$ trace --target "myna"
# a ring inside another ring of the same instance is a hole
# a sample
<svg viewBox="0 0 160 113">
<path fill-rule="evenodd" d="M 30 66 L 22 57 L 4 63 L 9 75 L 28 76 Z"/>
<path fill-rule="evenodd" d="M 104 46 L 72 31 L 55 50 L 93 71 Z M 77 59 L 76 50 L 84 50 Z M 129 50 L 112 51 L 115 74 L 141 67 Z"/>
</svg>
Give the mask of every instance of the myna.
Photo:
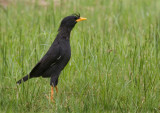
<svg viewBox="0 0 160 113">
<path fill-rule="evenodd" d="M 53 92 L 53 87 L 55 87 L 57 94 L 58 92 L 58 87 L 57 89 L 58 79 L 61 72 L 67 64 L 69 62 L 71 55 L 70 38 L 70 34 L 72 30 L 76 24 L 76 23 L 87 19 L 85 18 L 80 17 L 80 14 L 73 14 L 73 15 L 65 17 L 61 22 L 60 26 L 58 30 L 58 33 L 54 41 L 49 49 L 46 53 L 41 59 L 35 66 L 31 71 L 31 72 L 18 81 L 17 80 L 17 84 L 21 84 L 23 82 L 27 81 L 27 80 L 35 77 L 39 77 L 41 76 L 45 78 L 51 77 L 50 81 L 51 89 L 51 101 L 55 101 L 53 100 L 53 96 L 54 90 Z"/>
</svg>

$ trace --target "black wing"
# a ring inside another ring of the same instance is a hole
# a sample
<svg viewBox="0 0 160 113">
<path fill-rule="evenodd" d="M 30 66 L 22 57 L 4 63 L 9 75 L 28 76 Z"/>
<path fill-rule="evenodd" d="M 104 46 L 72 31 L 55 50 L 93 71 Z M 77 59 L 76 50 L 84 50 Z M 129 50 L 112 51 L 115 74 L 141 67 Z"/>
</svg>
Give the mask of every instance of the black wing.
<svg viewBox="0 0 160 113">
<path fill-rule="evenodd" d="M 31 76 L 29 77 L 38 77 L 42 75 L 49 67 L 57 61 L 60 56 L 60 48 L 59 44 L 53 44 L 45 55 L 43 58 L 42 56 L 42 58 L 36 65 L 32 70 L 29 75 Z"/>
</svg>

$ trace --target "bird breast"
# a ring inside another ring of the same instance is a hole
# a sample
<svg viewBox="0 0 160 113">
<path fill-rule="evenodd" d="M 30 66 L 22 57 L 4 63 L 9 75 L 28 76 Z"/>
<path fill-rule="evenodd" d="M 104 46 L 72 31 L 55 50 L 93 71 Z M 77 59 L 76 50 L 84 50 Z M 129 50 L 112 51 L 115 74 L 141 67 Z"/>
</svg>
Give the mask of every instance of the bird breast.
<svg viewBox="0 0 160 113">
<path fill-rule="evenodd" d="M 61 47 L 60 46 L 61 50 L 60 48 L 61 57 L 60 58 L 64 64 L 65 66 L 67 64 L 70 59 L 71 55 L 71 50 L 70 43 L 68 42 L 63 42 L 61 45 L 60 43 Z"/>
</svg>

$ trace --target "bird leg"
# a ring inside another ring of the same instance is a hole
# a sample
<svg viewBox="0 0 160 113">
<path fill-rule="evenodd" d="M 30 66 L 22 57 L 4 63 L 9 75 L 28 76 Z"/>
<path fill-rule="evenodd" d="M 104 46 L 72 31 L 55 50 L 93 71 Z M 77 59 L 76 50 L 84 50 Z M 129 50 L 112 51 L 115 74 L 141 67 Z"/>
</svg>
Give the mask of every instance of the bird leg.
<svg viewBox="0 0 160 113">
<path fill-rule="evenodd" d="M 56 93 L 58 93 L 58 87 L 56 86 L 55 85 Z"/>
<path fill-rule="evenodd" d="M 54 104 L 55 102 L 53 97 L 54 95 L 54 89 L 52 85 L 51 87 L 51 100 Z M 56 93 L 58 93 L 58 89 L 56 85 L 55 87 L 56 91 Z M 48 99 L 48 96 L 47 97 Z"/>
<path fill-rule="evenodd" d="M 53 86 L 51 86 L 51 100 L 54 104 L 54 100 L 53 97 L 54 93 Z"/>
</svg>

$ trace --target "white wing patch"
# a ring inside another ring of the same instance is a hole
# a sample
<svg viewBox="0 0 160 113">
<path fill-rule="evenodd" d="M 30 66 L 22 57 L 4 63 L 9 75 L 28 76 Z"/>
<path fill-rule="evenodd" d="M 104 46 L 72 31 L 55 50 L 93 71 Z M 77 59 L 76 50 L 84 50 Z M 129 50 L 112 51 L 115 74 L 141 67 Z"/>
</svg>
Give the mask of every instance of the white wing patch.
<svg viewBox="0 0 160 113">
<path fill-rule="evenodd" d="M 50 65 L 51 67 L 55 64 L 57 64 L 55 62 Z M 56 59 L 58 60 L 62 57 L 60 56 Z"/>
<path fill-rule="evenodd" d="M 62 57 L 60 56 L 56 59 L 58 60 Z"/>
</svg>

